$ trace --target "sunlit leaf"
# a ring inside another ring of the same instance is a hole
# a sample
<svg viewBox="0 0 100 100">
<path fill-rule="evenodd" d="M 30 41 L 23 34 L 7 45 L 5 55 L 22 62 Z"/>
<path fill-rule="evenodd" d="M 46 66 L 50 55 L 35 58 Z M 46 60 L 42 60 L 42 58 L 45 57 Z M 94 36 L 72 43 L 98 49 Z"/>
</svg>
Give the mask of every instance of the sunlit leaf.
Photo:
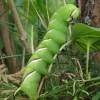
<svg viewBox="0 0 100 100">
<path fill-rule="evenodd" d="M 73 100 L 77 100 L 79 99 L 75 96 Z"/>
<path fill-rule="evenodd" d="M 91 27 L 84 24 L 79 23 L 77 24 L 73 27 L 72 34 L 72 35 L 69 40 L 74 41 L 76 41 L 76 45 L 81 52 L 86 52 L 87 48 L 87 45 L 91 47 L 90 50 L 91 51 L 99 50 L 97 49 L 100 48 L 100 45 L 98 45 L 99 43 L 95 41 L 99 41 L 100 39 L 100 29 L 98 28 Z M 99 46 L 98 47 L 98 48 L 95 47 Z"/>
<path fill-rule="evenodd" d="M 100 90 L 93 98 L 92 100 L 99 100 L 100 98 Z"/>
</svg>

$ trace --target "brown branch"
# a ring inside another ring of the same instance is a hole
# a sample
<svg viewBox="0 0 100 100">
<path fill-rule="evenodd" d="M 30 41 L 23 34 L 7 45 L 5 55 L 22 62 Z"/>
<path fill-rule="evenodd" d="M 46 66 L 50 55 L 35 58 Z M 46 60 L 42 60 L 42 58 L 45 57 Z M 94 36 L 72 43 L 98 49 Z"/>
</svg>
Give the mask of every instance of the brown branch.
<svg viewBox="0 0 100 100">
<path fill-rule="evenodd" d="M 38 93 L 39 95 L 40 93 L 45 80 L 45 76 L 43 76 L 39 86 Z"/>
<path fill-rule="evenodd" d="M 6 6 L 5 0 L 0 0 L 0 21 L 1 19 L 0 26 L 0 36 L 2 37 L 4 45 L 3 53 L 7 56 L 9 56 L 16 55 L 16 51 L 13 38 L 10 32 L 6 27 L 6 26 L 9 27 L 8 23 L 7 25 L 8 21 L 8 14 Z M 10 73 L 14 73 L 18 71 L 19 71 L 20 67 L 19 66 L 19 62 L 17 57 L 15 57 L 11 59 L 6 59 L 4 60 L 8 68 Z M 2 60 L 3 62 L 3 59 Z"/>
<path fill-rule="evenodd" d="M 20 35 L 20 39 L 22 42 L 25 48 L 28 53 L 31 53 L 31 49 L 27 41 L 26 35 L 24 34 L 26 34 L 21 23 L 16 9 L 14 4 L 13 0 L 8 0 L 8 3 L 13 17 L 18 30 Z"/>
<path fill-rule="evenodd" d="M 82 9 L 81 6 L 81 0 L 78 0 L 78 4 L 80 12 L 80 15 L 82 10 L 80 9 Z"/>
</svg>

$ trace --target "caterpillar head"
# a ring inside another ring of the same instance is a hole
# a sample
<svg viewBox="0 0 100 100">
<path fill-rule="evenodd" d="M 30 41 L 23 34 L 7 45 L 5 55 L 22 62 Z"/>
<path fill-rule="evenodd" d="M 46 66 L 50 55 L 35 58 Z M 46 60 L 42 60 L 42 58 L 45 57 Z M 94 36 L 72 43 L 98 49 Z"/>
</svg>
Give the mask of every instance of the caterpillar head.
<svg viewBox="0 0 100 100">
<path fill-rule="evenodd" d="M 51 20 L 57 19 L 58 20 L 63 21 L 67 21 L 68 24 L 69 22 L 74 20 L 72 19 L 76 19 L 79 15 L 80 11 L 79 10 L 75 5 L 71 4 L 66 4 L 68 5 L 62 6 L 55 12 L 51 18 Z"/>
<path fill-rule="evenodd" d="M 68 20 L 66 21 L 70 21 L 69 22 L 73 20 L 74 19 L 76 19 L 79 15 L 79 10 L 76 10 L 76 9 L 72 11 Z"/>
<path fill-rule="evenodd" d="M 63 6 L 58 9 L 57 12 L 62 18 L 62 19 L 66 21 L 70 21 L 77 18 L 79 15 L 79 10 L 75 5 L 71 4 L 67 4 L 66 6 Z M 59 17 L 59 16 L 58 15 L 58 17 Z"/>
</svg>

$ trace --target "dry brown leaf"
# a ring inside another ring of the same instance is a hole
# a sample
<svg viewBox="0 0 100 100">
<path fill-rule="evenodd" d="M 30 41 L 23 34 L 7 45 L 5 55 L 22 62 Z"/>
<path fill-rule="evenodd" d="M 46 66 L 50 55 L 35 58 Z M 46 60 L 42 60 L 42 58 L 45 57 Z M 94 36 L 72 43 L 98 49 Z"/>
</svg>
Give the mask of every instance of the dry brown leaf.
<svg viewBox="0 0 100 100">
<path fill-rule="evenodd" d="M 4 76 L 5 77 L 1 77 L 3 81 L 3 82 L 8 83 L 8 79 Z"/>
<path fill-rule="evenodd" d="M 3 90 L 2 89 L 1 94 L 8 94 L 12 92 L 15 92 L 15 90 Z"/>
<path fill-rule="evenodd" d="M 5 66 L 7 65 L 3 64 L 1 65 L 0 66 L 0 70 L 4 68 L 5 68 Z"/>
</svg>

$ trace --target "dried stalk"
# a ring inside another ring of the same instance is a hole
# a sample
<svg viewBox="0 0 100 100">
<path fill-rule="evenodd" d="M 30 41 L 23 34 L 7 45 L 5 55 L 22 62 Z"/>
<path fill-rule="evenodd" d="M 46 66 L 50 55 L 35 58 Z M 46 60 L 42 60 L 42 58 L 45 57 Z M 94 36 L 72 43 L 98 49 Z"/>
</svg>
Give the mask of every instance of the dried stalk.
<svg viewBox="0 0 100 100">
<path fill-rule="evenodd" d="M 13 0 L 8 0 L 8 3 L 13 17 L 18 30 L 20 35 L 20 39 L 22 42 L 25 48 L 28 53 L 31 53 L 31 49 L 27 41 L 26 35 L 24 34 L 26 34 L 21 23 L 16 9 L 14 4 Z"/>
<path fill-rule="evenodd" d="M 12 74 L 3 74 L 8 71 L 7 70 L 7 69 L 3 63 L 1 66 L 0 64 L 0 75 L 3 81 L 3 82 L 8 83 L 8 80 L 12 81 L 12 83 L 17 84 L 19 84 L 21 81 L 22 76 L 25 69 L 25 67 L 21 69 L 21 70 L 16 73 Z"/>
</svg>

